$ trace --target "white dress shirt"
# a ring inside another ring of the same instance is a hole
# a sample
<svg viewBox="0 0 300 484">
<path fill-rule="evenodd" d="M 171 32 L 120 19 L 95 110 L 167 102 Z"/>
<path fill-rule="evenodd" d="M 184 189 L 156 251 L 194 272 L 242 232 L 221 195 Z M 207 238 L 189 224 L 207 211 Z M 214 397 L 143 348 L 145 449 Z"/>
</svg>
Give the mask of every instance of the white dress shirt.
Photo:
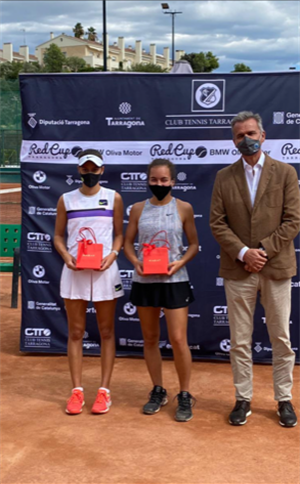
<svg viewBox="0 0 300 484">
<path fill-rule="evenodd" d="M 265 160 L 265 154 L 261 151 L 261 155 L 257 163 L 253 167 L 250 165 L 242 158 L 247 184 L 249 191 L 251 203 L 252 207 L 253 207 L 262 171 Z M 246 246 L 242 248 L 237 257 L 242 263 L 245 252 L 250 248 Z"/>
</svg>

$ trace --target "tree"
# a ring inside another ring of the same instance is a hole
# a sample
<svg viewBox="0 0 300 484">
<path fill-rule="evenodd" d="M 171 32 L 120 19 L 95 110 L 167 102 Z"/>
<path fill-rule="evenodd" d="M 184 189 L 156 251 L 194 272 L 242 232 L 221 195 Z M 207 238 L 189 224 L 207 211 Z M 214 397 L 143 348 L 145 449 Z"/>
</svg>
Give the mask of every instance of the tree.
<svg viewBox="0 0 300 484">
<path fill-rule="evenodd" d="M 88 36 L 88 40 L 91 41 L 96 41 L 98 37 L 97 38 L 97 33 L 95 29 L 92 27 L 91 27 L 87 30 L 86 35 Z"/>
<path fill-rule="evenodd" d="M 76 72 L 80 71 L 86 67 L 87 65 L 86 61 L 83 59 L 79 57 L 74 56 L 65 59 L 65 64 L 69 69 L 72 72 Z"/>
<path fill-rule="evenodd" d="M 230 71 L 233 72 L 252 72 L 252 69 L 248 66 L 243 63 L 238 63 L 234 65 L 234 71 Z"/>
<path fill-rule="evenodd" d="M 18 61 L 14 61 L 10 62 L 7 61 L 0 65 L 0 77 L 5 79 L 8 80 L 18 79 L 19 72 L 20 73 L 23 69 L 23 63 Z"/>
<path fill-rule="evenodd" d="M 0 79 L 12 80 L 16 79 L 17 81 L 20 73 L 33 73 L 41 71 L 41 65 L 37 62 L 29 63 L 31 62 L 21 62 L 17 61 L 9 62 L 8 61 L 0 64 Z"/>
<path fill-rule="evenodd" d="M 137 63 L 139 64 L 133 64 L 129 69 L 128 67 L 127 71 L 134 72 L 157 72 L 162 73 L 167 71 L 167 69 L 163 69 L 160 65 L 152 64 L 151 63 L 147 64 Z"/>
<path fill-rule="evenodd" d="M 75 27 L 73 29 L 74 36 L 77 38 L 79 38 L 83 37 L 84 33 L 84 31 L 83 27 L 81 23 L 76 23 Z"/>
<path fill-rule="evenodd" d="M 44 71 L 47 72 L 62 72 L 63 70 L 63 66 L 65 65 L 66 59 L 64 55 L 56 44 L 51 44 L 49 48 L 46 49 L 44 56 Z"/>
<path fill-rule="evenodd" d="M 19 82 L 18 78 L 5 78 L 4 75 L 3 65 L 7 63 L 6 68 L 12 63 L 8 62 L 1 64 L 0 94 L 1 108 L 0 125 L 0 129 L 13 130 L 21 130 L 21 108 L 20 91 Z M 4 153 L 1 148 L 0 158 L 3 162 L 3 157 Z"/>
<path fill-rule="evenodd" d="M 204 53 L 204 52 L 186 54 L 180 58 L 189 62 L 194 72 L 210 72 L 219 67 L 218 58 L 210 52 Z"/>
</svg>

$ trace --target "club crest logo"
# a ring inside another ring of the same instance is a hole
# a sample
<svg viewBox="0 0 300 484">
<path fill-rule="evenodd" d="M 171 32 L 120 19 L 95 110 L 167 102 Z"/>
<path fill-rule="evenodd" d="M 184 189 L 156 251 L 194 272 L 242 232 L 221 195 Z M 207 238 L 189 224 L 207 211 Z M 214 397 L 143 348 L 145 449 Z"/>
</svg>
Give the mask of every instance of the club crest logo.
<svg viewBox="0 0 300 484">
<path fill-rule="evenodd" d="M 214 111 L 219 112 L 224 111 L 225 107 L 225 80 L 203 81 L 194 80 L 192 86 L 192 111 L 195 112 Z"/>
</svg>

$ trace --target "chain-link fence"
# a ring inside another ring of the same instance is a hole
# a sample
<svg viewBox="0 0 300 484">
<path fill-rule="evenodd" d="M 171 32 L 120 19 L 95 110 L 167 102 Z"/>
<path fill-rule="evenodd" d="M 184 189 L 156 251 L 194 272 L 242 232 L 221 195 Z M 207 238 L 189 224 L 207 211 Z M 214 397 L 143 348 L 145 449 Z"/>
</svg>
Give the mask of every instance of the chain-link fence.
<svg viewBox="0 0 300 484">
<path fill-rule="evenodd" d="M 20 153 L 22 137 L 21 124 L 21 105 L 19 85 L 19 80 L 10 80 L 0 79 L 0 183 L 0 224 L 21 224 L 21 197 L 20 174 Z"/>
<path fill-rule="evenodd" d="M 19 80 L 10 80 L 0 79 L 0 161 L 0 167 L 16 167 L 20 165 L 20 161 L 19 158 L 22 138 L 21 123 L 21 105 L 19 85 Z"/>
<path fill-rule="evenodd" d="M 22 132 L 15 130 L 0 130 L 0 168 L 19 167 L 20 165 L 20 153 L 22 138 Z"/>
</svg>

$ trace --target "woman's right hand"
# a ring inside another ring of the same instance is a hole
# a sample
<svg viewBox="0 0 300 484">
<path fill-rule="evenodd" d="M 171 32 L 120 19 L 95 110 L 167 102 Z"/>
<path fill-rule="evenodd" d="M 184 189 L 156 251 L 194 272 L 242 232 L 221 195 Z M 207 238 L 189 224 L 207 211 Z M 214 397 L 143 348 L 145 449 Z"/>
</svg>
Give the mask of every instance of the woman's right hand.
<svg viewBox="0 0 300 484">
<path fill-rule="evenodd" d="M 64 261 L 68 269 L 69 269 L 76 271 L 81 269 L 77 269 L 76 264 L 76 260 L 72 255 L 68 253 L 64 258 Z"/>
<path fill-rule="evenodd" d="M 141 261 L 137 261 L 134 265 L 136 271 L 139 276 L 145 276 L 145 274 L 143 272 L 143 262 Z"/>
</svg>

